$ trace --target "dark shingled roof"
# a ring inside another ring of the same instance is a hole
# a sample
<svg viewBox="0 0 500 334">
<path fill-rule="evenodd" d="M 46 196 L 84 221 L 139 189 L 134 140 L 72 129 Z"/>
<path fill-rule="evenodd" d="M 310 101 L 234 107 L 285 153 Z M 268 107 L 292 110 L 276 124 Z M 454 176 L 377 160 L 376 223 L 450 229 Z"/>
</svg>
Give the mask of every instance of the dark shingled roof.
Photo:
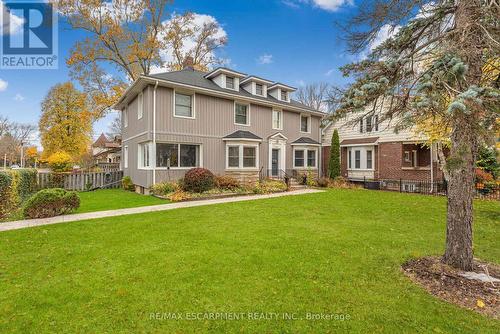
<svg viewBox="0 0 500 334">
<path fill-rule="evenodd" d="M 269 95 L 267 97 L 255 96 L 241 88 L 238 92 L 230 89 L 226 89 L 219 86 L 210 79 L 203 77 L 208 73 L 195 70 L 191 68 L 186 68 L 179 71 L 161 73 L 148 75 L 147 77 L 160 79 L 188 85 L 196 86 L 202 88 L 233 94 L 237 96 L 259 99 L 264 101 L 281 104 L 285 107 L 290 106 L 306 109 L 315 112 L 321 112 L 313 109 L 297 101 L 293 100 L 289 102 L 281 101 Z"/>
<path fill-rule="evenodd" d="M 237 131 L 222 138 L 235 139 L 253 139 L 259 140 L 263 139 L 254 134 L 248 131 L 240 130 Z"/>
<path fill-rule="evenodd" d="M 291 143 L 294 144 L 309 144 L 320 145 L 320 143 L 310 138 L 306 137 L 301 137 L 298 139 Z"/>
<path fill-rule="evenodd" d="M 345 146 L 349 145 L 368 144 L 372 144 L 377 142 L 379 138 L 380 137 L 370 137 L 372 138 L 367 138 L 349 139 L 343 140 L 340 144 L 340 145 Z"/>
</svg>

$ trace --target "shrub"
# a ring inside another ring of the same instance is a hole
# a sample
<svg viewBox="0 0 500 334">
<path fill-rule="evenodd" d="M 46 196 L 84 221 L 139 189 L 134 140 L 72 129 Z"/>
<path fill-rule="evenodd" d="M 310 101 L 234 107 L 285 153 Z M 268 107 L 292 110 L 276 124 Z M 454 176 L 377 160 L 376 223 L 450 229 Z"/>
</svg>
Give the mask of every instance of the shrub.
<svg viewBox="0 0 500 334">
<path fill-rule="evenodd" d="M 185 175 L 183 184 L 183 188 L 185 191 L 194 192 L 200 193 L 214 188 L 215 184 L 215 178 L 213 174 L 208 169 L 200 168 L 194 168 L 187 171 Z"/>
<path fill-rule="evenodd" d="M 336 177 L 335 179 L 330 181 L 329 187 L 334 188 L 340 188 L 349 189 L 358 188 L 361 187 L 356 185 L 356 184 L 350 182 L 346 179 L 342 177 Z"/>
<path fill-rule="evenodd" d="M 37 187 L 37 171 L 34 169 L 21 169 L 17 170 L 8 171 L 12 178 L 12 192 L 11 196 L 14 203 L 20 203 L 36 191 Z"/>
<path fill-rule="evenodd" d="M 338 131 L 339 130 L 335 129 L 332 135 L 332 138 L 330 152 L 330 158 L 328 168 L 328 173 L 329 178 L 334 178 L 340 176 L 340 143 Z"/>
<path fill-rule="evenodd" d="M 175 202 L 183 201 L 187 200 L 191 198 L 191 195 L 188 193 L 180 189 L 168 195 L 167 197 L 170 201 Z"/>
<path fill-rule="evenodd" d="M 66 172 L 71 170 L 72 168 L 72 160 L 71 156 L 67 153 L 63 151 L 59 151 L 50 155 L 47 160 L 49 167 L 55 172 Z"/>
<path fill-rule="evenodd" d="M 217 188 L 224 190 L 235 190 L 241 188 L 239 181 L 234 178 L 230 176 L 217 176 L 215 180 L 215 184 Z"/>
<path fill-rule="evenodd" d="M 178 184 L 173 182 L 162 182 L 156 184 L 151 187 L 151 190 L 154 195 L 165 195 L 178 191 L 180 188 Z"/>
<path fill-rule="evenodd" d="M 288 188 L 285 182 L 278 180 L 272 180 L 268 179 L 259 182 L 255 184 L 252 190 L 254 193 L 259 194 L 263 194 L 280 192 L 284 192 L 288 190 Z"/>
<path fill-rule="evenodd" d="M 317 186 L 320 187 L 325 188 L 329 186 L 330 184 L 330 179 L 326 177 L 323 177 L 316 180 L 316 182 Z"/>
<path fill-rule="evenodd" d="M 476 181 L 480 183 L 485 183 L 492 182 L 494 179 L 493 175 L 481 168 L 476 168 L 475 173 Z"/>
<path fill-rule="evenodd" d="M 53 188 L 51 189 L 45 189 L 41 190 L 28 199 L 24 205 L 23 212 L 25 218 L 46 218 L 69 213 L 77 209 L 80 204 L 80 200 L 76 192 L 66 190 L 59 188 Z"/>
<path fill-rule="evenodd" d="M 121 182 L 122 184 L 122 188 L 127 191 L 135 191 L 135 187 L 130 176 L 126 176 L 124 177 L 123 177 Z"/>
<path fill-rule="evenodd" d="M 12 197 L 12 176 L 6 173 L 0 173 L 0 220 L 6 217 L 12 209 L 13 205 L 11 195 Z"/>
</svg>

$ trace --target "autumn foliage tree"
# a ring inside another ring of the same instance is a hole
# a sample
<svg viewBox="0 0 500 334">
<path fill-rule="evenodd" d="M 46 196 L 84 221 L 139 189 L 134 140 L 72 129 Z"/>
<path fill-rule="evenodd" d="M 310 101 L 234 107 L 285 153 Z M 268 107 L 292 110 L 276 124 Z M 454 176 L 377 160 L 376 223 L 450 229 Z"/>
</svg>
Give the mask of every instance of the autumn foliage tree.
<svg viewBox="0 0 500 334">
<path fill-rule="evenodd" d="M 92 116 L 88 109 L 87 104 L 86 95 L 75 88 L 71 82 L 59 84 L 52 87 L 42 103 L 42 113 L 39 123 L 39 129 L 43 151 L 43 158 L 46 159 L 57 152 L 66 152 L 74 161 L 78 161 L 81 156 L 87 151 L 91 141 L 92 121 Z"/>
<path fill-rule="evenodd" d="M 394 35 L 372 51 L 366 59 L 346 66 L 342 69 L 344 74 L 356 79 L 345 92 L 338 114 L 352 112 L 371 113 L 381 106 L 382 118 L 392 119 L 402 127 L 415 125 L 423 121 L 437 119 L 450 130 L 450 153 L 445 166 L 448 176 L 448 197 L 446 247 L 443 259 L 445 263 L 464 270 L 471 270 L 473 266 L 472 225 L 473 221 L 474 170 L 477 153 L 481 143 L 489 141 L 498 129 L 499 103 L 500 92 L 498 74 L 482 70 L 488 66 L 495 67 L 499 58 L 500 32 L 498 28 L 499 6 L 494 2 L 475 0 L 449 0 L 433 1 L 411 0 L 376 0 L 365 2 L 347 26 L 350 33 L 348 41 L 351 52 L 361 52 L 374 40 L 383 27 L 400 28 Z"/>
<path fill-rule="evenodd" d="M 63 14 L 72 28 L 84 32 L 86 36 L 75 43 L 70 52 L 70 56 L 67 60 L 71 76 L 81 84 L 89 98 L 89 106 L 95 119 L 101 118 L 119 98 L 130 81 L 134 81 L 142 74 L 148 75 L 155 69 L 179 69 L 186 57 L 191 56 L 194 60 L 195 68 L 207 69 L 209 65 L 218 61 L 213 55 L 213 51 L 226 43 L 225 37 L 218 36 L 219 26 L 216 22 L 196 22 L 197 16 L 191 13 L 176 14 L 167 19 L 167 9 L 172 0 L 117 0 L 107 1 L 85 0 L 53 0 L 57 3 L 59 12 Z M 109 74 L 111 68 L 117 71 L 113 75 Z"/>
</svg>

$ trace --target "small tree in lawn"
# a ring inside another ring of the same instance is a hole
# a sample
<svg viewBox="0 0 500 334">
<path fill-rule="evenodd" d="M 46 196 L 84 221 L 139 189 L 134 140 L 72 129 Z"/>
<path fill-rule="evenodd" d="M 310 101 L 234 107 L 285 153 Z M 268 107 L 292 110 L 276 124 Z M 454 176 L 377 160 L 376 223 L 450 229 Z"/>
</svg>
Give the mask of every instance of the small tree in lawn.
<svg viewBox="0 0 500 334">
<path fill-rule="evenodd" d="M 333 133 L 332 138 L 330 152 L 330 157 L 328 169 L 328 176 L 333 179 L 340 176 L 340 144 L 338 131 L 336 128 Z"/>
<path fill-rule="evenodd" d="M 499 73 L 497 64 L 500 57 L 500 31 L 498 27 L 500 8 L 494 1 L 462 0 L 423 1 L 418 0 L 372 0 L 359 7 L 360 13 L 354 16 L 346 28 L 351 32 L 348 38 L 350 49 L 353 53 L 364 52 L 369 45 L 372 49 L 366 59 L 345 66 L 342 70 L 345 76 L 352 76 L 355 80 L 345 92 L 342 103 L 336 114 L 340 115 L 350 112 L 358 112 L 361 116 L 370 116 L 378 110 L 380 119 L 390 119 L 398 123 L 396 128 L 410 127 L 428 120 L 439 119 L 450 129 L 450 152 L 444 167 L 448 174 L 448 192 L 446 245 L 443 262 L 463 270 L 473 270 L 473 245 L 472 240 L 474 184 L 475 163 L 479 147 L 484 142 L 491 141 L 499 126 L 498 117 L 500 108 Z M 374 48 L 383 31 L 392 32 L 392 36 Z"/>
</svg>

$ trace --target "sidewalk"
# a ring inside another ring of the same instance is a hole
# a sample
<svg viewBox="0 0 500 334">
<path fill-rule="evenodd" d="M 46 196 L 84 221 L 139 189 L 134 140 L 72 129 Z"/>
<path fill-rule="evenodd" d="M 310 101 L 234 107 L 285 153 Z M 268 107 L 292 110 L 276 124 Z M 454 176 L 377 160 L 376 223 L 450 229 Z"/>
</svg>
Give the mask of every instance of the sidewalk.
<svg viewBox="0 0 500 334">
<path fill-rule="evenodd" d="M 84 220 L 117 216 L 151 212 L 171 210 L 174 209 L 226 203 L 238 202 L 280 197 L 323 192 L 322 190 L 310 189 L 302 189 L 302 190 L 264 195 L 255 195 L 227 198 L 204 200 L 183 202 L 141 207 L 113 210 L 93 212 L 77 214 L 59 216 L 48 218 L 15 221 L 0 223 L 0 232 L 5 231 L 47 225 L 71 222 Z"/>
</svg>

